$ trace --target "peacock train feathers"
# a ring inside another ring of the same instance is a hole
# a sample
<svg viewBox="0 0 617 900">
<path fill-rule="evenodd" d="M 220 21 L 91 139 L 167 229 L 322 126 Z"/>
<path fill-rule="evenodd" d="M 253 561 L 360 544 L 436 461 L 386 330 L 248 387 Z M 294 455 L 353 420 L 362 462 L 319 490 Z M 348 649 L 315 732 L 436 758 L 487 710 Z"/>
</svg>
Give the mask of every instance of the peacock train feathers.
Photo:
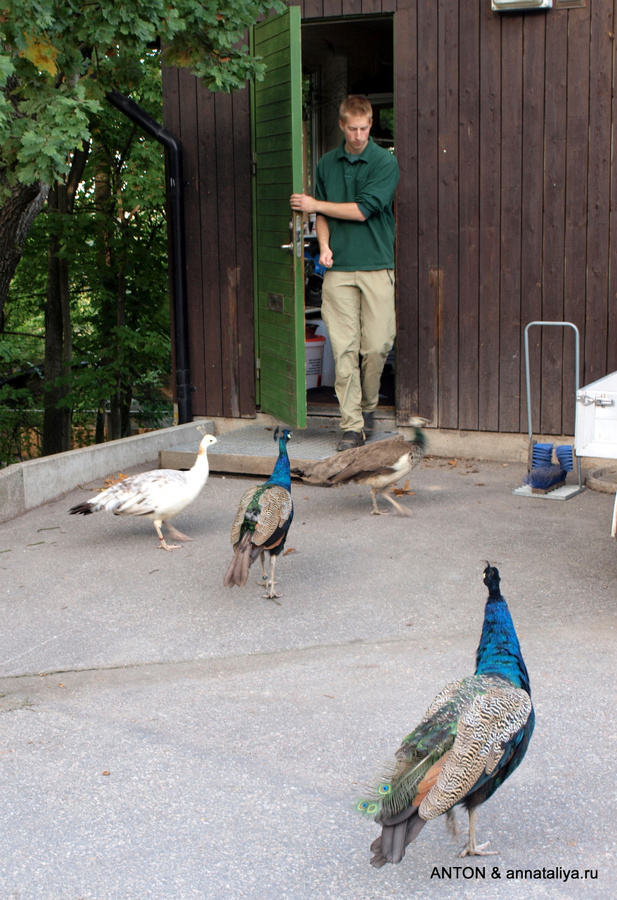
<svg viewBox="0 0 617 900">
<path fill-rule="evenodd" d="M 487 564 L 483 580 L 488 589 L 482 633 L 476 655 L 475 674 L 446 686 L 433 700 L 420 723 L 404 740 L 396 753 L 393 767 L 368 796 L 356 802 L 356 809 L 382 825 L 382 833 L 371 845 L 371 864 L 378 868 L 388 862 L 399 863 L 407 847 L 428 821 L 450 811 L 458 804 L 465 805 L 469 818 L 469 839 L 461 855 L 490 855 L 475 839 L 475 810 L 489 798 L 522 761 L 534 728 L 535 717 L 530 694 L 529 677 L 509 610 L 500 590 L 500 577 L 497 569 Z"/>
<path fill-rule="evenodd" d="M 230 587 L 236 585 L 243 586 L 247 583 L 249 568 L 257 557 L 261 559 L 263 583 L 268 587 L 265 597 L 273 600 L 280 595 L 274 589 L 274 576 L 276 557 L 282 552 L 293 517 L 293 505 L 291 494 L 290 464 L 286 445 L 292 435 L 290 431 L 276 427 L 273 439 L 279 439 L 279 455 L 270 479 L 265 484 L 250 487 L 242 496 L 231 532 L 231 539 L 234 555 L 224 578 L 224 585 Z M 266 576 L 264 556 L 265 551 L 270 555 L 270 578 Z"/>
</svg>

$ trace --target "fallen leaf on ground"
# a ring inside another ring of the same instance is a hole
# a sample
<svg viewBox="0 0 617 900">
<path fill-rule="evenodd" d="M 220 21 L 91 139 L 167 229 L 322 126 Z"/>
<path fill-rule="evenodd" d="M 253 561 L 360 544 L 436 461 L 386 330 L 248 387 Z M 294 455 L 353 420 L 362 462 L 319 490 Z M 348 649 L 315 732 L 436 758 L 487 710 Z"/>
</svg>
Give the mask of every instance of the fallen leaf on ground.
<svg viewBox="0 0 617 900">
<path fill-rule="evenodd" d="M 115 476 L 110 476 L 105 479 L 105 487 L 99 490 L 104 490 L 109 487 L 124 480 L 130 476 L 127 474 L 119 473 Z"/>
<path fill-rule="evenodd" d="M 412 496 L 416 494 L 410 490 L 409 480 L 407 480 L 402 488 L 391 487 L 391 492 L 397 496 L 408 495 Z"/>
</svg>

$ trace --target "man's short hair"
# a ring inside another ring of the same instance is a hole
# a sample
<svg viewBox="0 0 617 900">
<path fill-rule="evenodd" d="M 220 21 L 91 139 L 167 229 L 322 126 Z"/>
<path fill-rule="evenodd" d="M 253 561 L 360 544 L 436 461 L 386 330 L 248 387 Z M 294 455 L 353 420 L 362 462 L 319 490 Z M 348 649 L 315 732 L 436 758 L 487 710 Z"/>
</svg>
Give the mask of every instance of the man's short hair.
<svg viewBox="0 0 617 900">
<path fill-rule="evenodd" d="M 340 120 L 345 121 L 348 116 L 368 116 L 372 120 L 373 116 L 373 112 L 371 104 L 365 96 L 359 95 L 349 95 L 340 105 L 339 112 Z"/>
</svg>

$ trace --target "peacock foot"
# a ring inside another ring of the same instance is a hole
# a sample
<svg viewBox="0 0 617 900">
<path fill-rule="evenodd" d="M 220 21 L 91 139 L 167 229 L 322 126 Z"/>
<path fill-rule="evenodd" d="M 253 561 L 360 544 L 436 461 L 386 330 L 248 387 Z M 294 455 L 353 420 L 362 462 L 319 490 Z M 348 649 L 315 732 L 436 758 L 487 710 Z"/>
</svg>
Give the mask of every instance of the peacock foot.
<svg viewBox="0 0 617 900">
<path fill-rule="evenodd" d="M 278 603 L 277 599 L 280 595 L 275 589 L 275 585 L 279 583 L 274 580 L 274 575 L 272 572 L 270 579 L 267 580 L 266 584 L 267 588 L 267 592 L 261 596 L 265 599 L 270 599 Z"/>
<path fill-rule="evenodd" d="M 375 508 L 371 511 L 371 515 L 378 515 L 385 516 L 389 515 L 389 511 L 380 510 L 376 508 Z"/>
<path fill-rule="evenodd" d="M 176 545 L 173 544 L 169 545 L 164 541 L 166 540 L 162 540 L 158 547 L 158 549 L 162 549 L 167 551 L 171 551 L 174 549 L 180 549 L 181 545 L 176 544 Z"/>
<path fill-rule="evenodd" d="M 486 842 L 479 845 L 472 844 L 474 845 L 468 844 L 463 851 L 459 854 L 459 858 L 462 858 L 466 856 L 472 856 L 476 855 L 481 856 L 498 855 L 498 851 L 488 851 L 484 849 L 489 846 L 490 842 Z"/>
</svg>

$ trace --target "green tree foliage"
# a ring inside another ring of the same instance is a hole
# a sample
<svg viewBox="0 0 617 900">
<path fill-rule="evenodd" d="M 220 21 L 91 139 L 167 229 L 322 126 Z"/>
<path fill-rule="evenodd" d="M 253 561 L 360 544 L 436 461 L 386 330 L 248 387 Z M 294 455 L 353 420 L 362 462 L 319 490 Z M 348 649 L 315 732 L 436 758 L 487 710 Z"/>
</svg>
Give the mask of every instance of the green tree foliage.
<svg viewBox="0 0 617 900">
<path fill-rule="evenodd" d="M 28 184 L 40 181 L 50 184 L 69 170 L 69 153 L 90 135 L 90 113 L 101 112 L 104 95 L 109 88 L 137 88 L 142 76 L 140 61 L 148 48 L 163 46 L 163 62 L 187 68 L 210 88 L 229 91 L 243 86 L 247 78 L 262 74 L 262 65 L 251 57 L 242 41 L 245 29 L 276 3 L 246 0 L 133 0 L 125 4 L 112 0 L 5 0 L 0 17 L 0 154 L 2 176 L 0 190 L 5 192 L 17 181 Z"/>
<path fill-rule="evenodd" d="M 74 150 L 90 139 L 92 115 L 102 113 L 105 92 L 113 87 L 123 92 L 138 90 L 142 75 L 141 62 L 148 49 L 163 47 L 162 58 L 168 64 L 186 67 L 210 88 L 227 91 L 242 87 L 248 77 L 261 76 L 261 63 L 250 56 L 243 42 L 246 27 L 271 8 L 284 9 L 280 0 L 135 0 L 125 3 L 114 0 L 4 0 L 0 7 L 0 330 L 8 285 L 18 263 L 25 236 L 46 195 L 45 188 L 69 173 Z"/>
<path fill-rule="evenodd" d="M 78 428 L 88 425 L 92 433 L 98 418 L 100 440 L 103 412 L 111 413 L 111 438 L 126 435 L 131 401 L 137 401 L 143 425 L 153 425 L 172 410 L 165 388 L 170 376 L 170 332 L 167 281 L 167 238 L 165 212 L 164 160 L 162 147 L 111 106 L 91 120 L 91 148 L 71 216 L 49 204 L 35 221 L 7 301 L 7 327 L 0 348 L 4 347 L 4 363 L 0 359 L 0 379 L 25 368 L 15 363 L 28 360 L 27 369 L 41 361 L 44 341 L 34 335 L 44 334 L 44 314 L 49 292 L 48 248 L 52 242 L 67 269 L 72 327 L 72 360 L 61 386 L 59 405 L 71 410 Z M 27 382 L 35 391 L 16 394 L 13 385 L 26 383 L 22 378 L 5 385 L 6 405 L 15 411 L 9 423 L 5 406 L 5 434 L 15 435 L 14 419 L 41 425 L 27 408 L 44 405 L 38 377 Z M 141 93 L 135 98 L 154 119 L 161 116 L 160 68 L 154 53 L 142 59 Z M 14 437 L 11 444 L 13 457 L 19 457 Z M 8 462 L 9 452 L 0 452 Z"/>
<path fill-rule="evenodd" d="M 103 99 L 112 88 L 148 105 L 150 60 L 186 68 L 212 89 L 229 91 L 244 86 L 247 78 L 262 77 L 262 63 L 252 58 L 243 42 L 247 28 L 261 15 L 286 8 L 280 0 L 92 0 L 5 0 L 0 8 L 0 377 L 15 370 L 16 354 L 21 362 L 42 357 L 23 343 L 30 340 L 40 347 L 40 321 L 46 315 L 45 431 L 49 452 L 65 449 L 71 414 L 57 428 L 63 411 L 88 406 L 101 410 L 111 405 L 114 437 L 124 432 L 131 396 L 139 394 L 141 405 L 156 410 L 159 385 L 168 368 L 169 350 L 165 275 L 161 268 L 166 258 L 161 183 L 153 179 L 153 155 L 161 162 L 161 148 L 136 133 Z M 40 399 L 12 382 L 1 387 L 9 406 L 42 405 Z M 46 214 L 34 230 L 28 244 L 28 260 L 13 286 L 5 333 L 5 302 L 31 226 L 45 206 Z M 30 328 L 37 338 L 25 339 Z M 7 334 L 18 329 L 22 337 Z M 160 119 L 160 105 L 153 115 Z"/>
</svg>

